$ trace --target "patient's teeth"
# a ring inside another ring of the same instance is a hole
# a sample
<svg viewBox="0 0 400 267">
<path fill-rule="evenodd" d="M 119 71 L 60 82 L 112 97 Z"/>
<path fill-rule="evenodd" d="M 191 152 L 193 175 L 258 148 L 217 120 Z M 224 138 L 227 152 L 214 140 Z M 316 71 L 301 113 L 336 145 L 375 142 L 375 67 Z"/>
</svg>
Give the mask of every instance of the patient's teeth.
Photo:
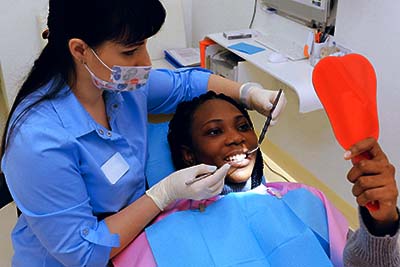
<svg viewBox="0 0 400 267">
<path fill-rule="evenodd" d="M 243 161 L 246 157 L 246 155 L 244 154 L 239 154 L 237 155 L 236 155 L 229 157 L 229 161 L 239 162 Z"/>
</svg>

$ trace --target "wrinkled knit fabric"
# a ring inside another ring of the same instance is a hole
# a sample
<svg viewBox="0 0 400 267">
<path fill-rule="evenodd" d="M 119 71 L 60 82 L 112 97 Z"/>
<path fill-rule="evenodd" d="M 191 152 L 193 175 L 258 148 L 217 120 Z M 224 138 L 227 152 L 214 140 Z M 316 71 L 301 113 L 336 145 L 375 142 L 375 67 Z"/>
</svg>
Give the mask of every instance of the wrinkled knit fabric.
<svg viewBox="0 0 400 267">
<path fill-rule="evenodd" d="M 237 192 L 243 192 L 253 189 L 251 188 L 252 182 L 252 180 L 250 179 L 243 183 L 232 183 L 226 182 L 221 193 L 221 195 L 226 195 L 230 193 Z"/>
<path fill-rule="evenodd" d="M 399 228 L 394 236 L 390 236 L 378 237 L 371 234 L 368 230 L 362 217 L 359 212 L 360 228 L 353 233 L 349 233 L 348 241 L 347 241 L 343 256 L 344 266 L 349 267 L 400 267 L 400 251 Z"/>
</svg>

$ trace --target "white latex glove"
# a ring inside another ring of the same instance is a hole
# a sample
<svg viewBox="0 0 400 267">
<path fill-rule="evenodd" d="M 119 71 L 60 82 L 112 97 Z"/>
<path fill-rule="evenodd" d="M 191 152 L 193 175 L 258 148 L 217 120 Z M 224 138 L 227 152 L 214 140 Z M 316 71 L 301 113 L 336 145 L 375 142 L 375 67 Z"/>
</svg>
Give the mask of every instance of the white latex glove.
<svg viewBox="0 0 400 267">
<path fill-rule="evenodd" d="M 214 196 L 220 194 L 223 188 L 225 177 L 230 167 L 229 163 L 224 165 L 213 174 L 206 178 L 189 185 L 184 183 L 202 174 L 216 171 L 216 166 L 201 164 L 174 172 L 162 180 L 145 192 L 151 198 L 152 198 L 156 205 L 162 210 L 172 202 L 178 199 L 189 199 L 200 200 L 209 198 Z"/>
<path fill-rule="evenodd" d="M 268 90 L 263 88 L 260 84 L 256 83 L 248 82 L 250 83 L 244 83 L 240 88 L 240 99 L 241 103 L 245 105 L 248 109 L 255 110 L 261 114 L 268 116 L 275 100 L 278 94 L 278 91 L 274 91 Z M 283 110 L 287 102 L 286 98 L 283 92 L 282 93 L 275 109 L 272 115 L 271 125 L 275 125 L 278 117 Z"/>
</svg>

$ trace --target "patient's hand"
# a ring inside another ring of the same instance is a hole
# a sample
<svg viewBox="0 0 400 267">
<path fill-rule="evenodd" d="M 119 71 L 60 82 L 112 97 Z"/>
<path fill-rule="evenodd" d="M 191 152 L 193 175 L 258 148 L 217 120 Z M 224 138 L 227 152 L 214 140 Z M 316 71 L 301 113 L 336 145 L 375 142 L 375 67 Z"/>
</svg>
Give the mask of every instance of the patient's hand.
<svg viewBox="0 0 400 267">
<path fill-rule="evenodd" d="M 389 161 L 377 142 L 374 138 L 367 138 L 354 145 L 347 151 L 346 151 L 344 156 L 346 160 L 352 159 L 353 165 L 347 176 L 348 180 L 353 184 L 352 192 L 356 199 L 358 204 L 363 207 L 368 203 L 374 201 L 378 201 L 380 206 L 378 210 L 374 211 L 369 210 L 370 215 L 375 221 L 375 227 L 383 227 L 398 221 L 399 217 L 396 208 L 398 193 L 395 177 L 395 168 Z M 368 152 L 372 159 L 364 159 L 356 163 L 355 157 L 363 153 Z"/>
</svg>

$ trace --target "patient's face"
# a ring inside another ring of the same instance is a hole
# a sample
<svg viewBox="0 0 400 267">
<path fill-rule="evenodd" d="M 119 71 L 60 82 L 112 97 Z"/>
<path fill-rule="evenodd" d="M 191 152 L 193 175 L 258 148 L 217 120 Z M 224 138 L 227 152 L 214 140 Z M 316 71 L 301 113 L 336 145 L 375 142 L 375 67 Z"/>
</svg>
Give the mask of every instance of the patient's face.
<svg viewBox="0 0 400 267">
<path fill-rule="evenodd" d="M 193 153 L 196 163 L 205 163 L 219 167 L 230 161 L 232 167 L 228 173 L 227 179 L 232 182 L 243 182 L 250 178 L 255 162 L 256 152 L 239 161 L 237 159 L 244 156 L 247 151 L 254 149 L 257 145 L 257 138 L 246 117 L 234 106 L 229 102 L 219 99 L 212 99 L 202 104 L 196 111 L 193 116 L 192 129 Z"/>
</svg>

